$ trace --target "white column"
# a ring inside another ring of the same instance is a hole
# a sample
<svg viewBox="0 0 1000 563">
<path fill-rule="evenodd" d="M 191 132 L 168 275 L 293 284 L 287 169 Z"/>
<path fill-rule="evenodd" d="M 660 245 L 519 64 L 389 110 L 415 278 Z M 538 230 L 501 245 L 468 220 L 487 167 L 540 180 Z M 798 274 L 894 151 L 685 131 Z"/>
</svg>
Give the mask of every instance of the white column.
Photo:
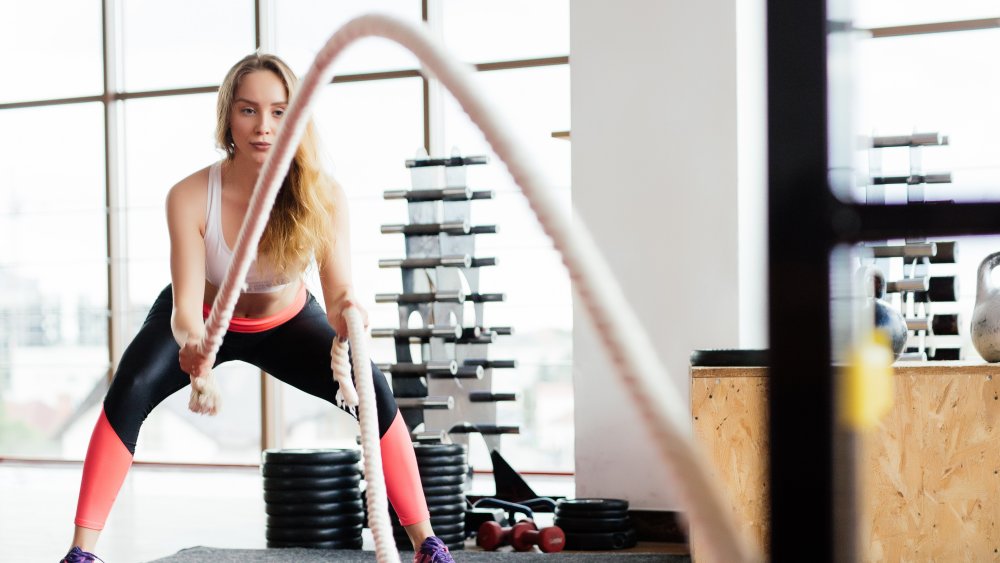
<svg viewBox="0 0 1000 563">
<path fill-rule="evenodd" d="M 755 110 L 763 98 L 740 105 L 738 91 L 737 2 L 624 1 L 577 0 L 571 4 L 573 203 L 605 253 L 685 401 L 689 397 L 688 361 L 691 350 L 701 348 L 734 348 L 754 338 L 740 338 L 744 317 L 766 309 L 763 302 L 745 308 L 739 296 L 758 300 L 765 264 L 741 263 L 740 240 L 746 233 L 763 232 L 762 218 L 741 212 L 740 181 L 762 182 L 762 163 L 740 162 L 738 146 L 742 138 L 737 112 L 741 106 Z M 577 495 L 627 498 L 636 509 L 676 509 L 671 483 L 661 458 L 605 357 L 581 308 L 575 311 L 574 359 Z M 747 319 L 746 327 L 764 326 L 762 319 Z M 760 119 L 746 122 L 764 134 Z M 766 209 L 765 201 L 752 200 L 758 210 Z M 755 187 L 754 198 L 763 192 L 762 184 Z"/>
</svg>

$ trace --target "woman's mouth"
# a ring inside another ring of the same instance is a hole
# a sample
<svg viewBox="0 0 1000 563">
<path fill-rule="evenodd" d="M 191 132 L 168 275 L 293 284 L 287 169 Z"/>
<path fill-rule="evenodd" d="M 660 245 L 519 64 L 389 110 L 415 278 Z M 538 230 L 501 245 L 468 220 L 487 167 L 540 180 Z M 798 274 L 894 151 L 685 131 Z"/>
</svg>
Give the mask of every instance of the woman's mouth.
<svg viewBox="0 0 1000 563">
<path fill-rule="evenodd" d="M 251 146 L 260 151 L 267 151 L 271 147 L 271 143 L 263 142 L 252 142 Z"/>
</svg>

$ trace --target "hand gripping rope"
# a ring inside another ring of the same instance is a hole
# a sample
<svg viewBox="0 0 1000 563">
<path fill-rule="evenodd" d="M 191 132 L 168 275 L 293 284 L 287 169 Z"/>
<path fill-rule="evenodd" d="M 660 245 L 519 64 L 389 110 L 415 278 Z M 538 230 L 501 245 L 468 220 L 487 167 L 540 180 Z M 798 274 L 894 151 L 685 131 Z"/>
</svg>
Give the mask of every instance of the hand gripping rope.
<svg viewBox="0 0 1000 563">
<path fill-rule="evenodd" d="M 395 41 L 415 54 L 429 73 L 447 88 L 478 127 L 511 174 L 562 257 L 579 298 L 588 313 L 624 385 L 646 423 L 665 464 L 678 485 L 681 508 L 703 548 L 698 559 L 728 563 L 760 559 L 746 548 L 732 521 L 728 508 L 710 480 L 708 466 L 693 441 L 689 414 L 650 341 L 585 226 L 561 213 L 552 192 L 544 188 L 537 166 L 502 125 L 500 119 L 470 80 L 471 71 L 447 54 L 425 30 L 385 15 L 364 15 L 349 22 L 333 34 L 314 60 L 287 112 L 283 126 L 258 179 L 234 252 L 234 259 L 212 306 L 202 347 L 218 350 L 281 182 L 286 173 L 310 114 L 315 92 L 333 79 L 332 63 L 347 46 L 364 37 L 377 36 Z M 398 554 L 392 546 L 384 496 L 378 505 L 371 496 L 385 492 L 372 482 L 382 483 L 380 454 L 377 438 L 365 437 L 366 430 L 377 436 L 370 369 L 361 323 L 348 312 L 350 340 L 355 350 L 355 375 L 361 388 L 359 407 L 369 495 L 369 524 L 376 538 L 377 561 L 398 561 Z M 214 414 L 217 403 L 217 388 L 209 375 L 192 382 L 191 408 L 196 412 Z M 370 414 L 371 424 L 364 423 Z M 371 461 L 378 471 L 367 465 Z"/>
</svg>

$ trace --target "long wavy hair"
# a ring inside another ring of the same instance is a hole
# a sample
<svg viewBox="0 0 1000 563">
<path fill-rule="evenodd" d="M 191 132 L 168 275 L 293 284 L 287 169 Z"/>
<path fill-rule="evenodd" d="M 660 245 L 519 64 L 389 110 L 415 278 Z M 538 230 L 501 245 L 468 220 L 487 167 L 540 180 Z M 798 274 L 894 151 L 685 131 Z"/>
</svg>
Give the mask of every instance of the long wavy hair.
<svg viewBox="0 0 1000 563">
<path fill-rule="evenodd" d="M 288 173 L 277 196 L 270 216 L 258 246 L 258 260 L 280 277 L 292 277 L 301 273 L 315 256 L 322 256 L 334 242 L 330 219 L 334 210 L 332 190 L 333 179 L 324 172 L 321 166 L 319 137 L 310 118 L 297 149 Z M 236 149 L 231 131 L 230 119 L 236 93 L 243 77 L 256 71 L 271 71 L 284 83 L 290 101 L 299 87 L 299 81 L 286 63 L 276 56 L 269 54 L 254 53 L 243 58 L 229 70 L 219 90 L 217 105 L 216 143 L 226 154 L 227 160 L 233 161 Z"/>
</svg>

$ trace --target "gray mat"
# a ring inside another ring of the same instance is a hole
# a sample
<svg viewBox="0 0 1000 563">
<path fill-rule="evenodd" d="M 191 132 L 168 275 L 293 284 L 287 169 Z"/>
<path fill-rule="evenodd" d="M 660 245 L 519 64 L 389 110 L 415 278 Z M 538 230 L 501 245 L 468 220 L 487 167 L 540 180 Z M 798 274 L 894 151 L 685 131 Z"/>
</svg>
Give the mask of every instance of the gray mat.
<svg viewBox="0 0 1000 563">
<path fill-rule="evenodd" d="M 374 552 L 353 550 L 319 550 L 296 548 L 254 550 L 240 549 L 223 549 L 204 547 L 193 547 L 181 551 L 174 555 L 156 560 L 150 563 L 264 563 L 283 563 L 287 562 L 306 563 L 322 562 L 367 563 L 375 561 Z M 508 551 L 493 552 L 475 551 L 459 551 L 453 553 L 456 563 L 509 561 L 541 558 L 566 562 L 593 562 L 606 561 L 612 558 L 630 563 L 690 563 L 690 557 L 676 555 L 609 552 L 581 553 L 558 553 L 548 554 L 527 552 L 523 553 Z M 400 552 L 401 562 L 412 561 L 412 552 Z"/>
</svg>

